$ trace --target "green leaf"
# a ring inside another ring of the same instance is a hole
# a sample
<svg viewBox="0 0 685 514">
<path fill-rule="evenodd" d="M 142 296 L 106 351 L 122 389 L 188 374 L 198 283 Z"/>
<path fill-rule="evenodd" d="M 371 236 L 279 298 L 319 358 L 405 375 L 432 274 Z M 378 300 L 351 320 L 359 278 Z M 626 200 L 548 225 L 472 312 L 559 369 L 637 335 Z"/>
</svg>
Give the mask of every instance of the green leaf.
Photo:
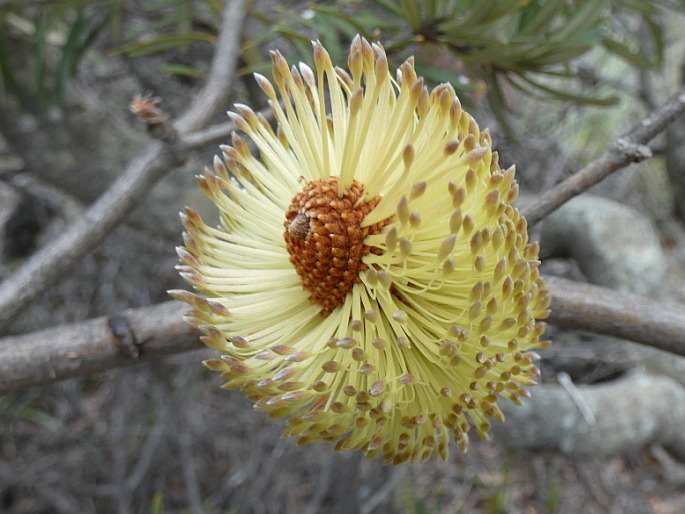
<svg viewBox="0 0 685 514">
<path fill-rule="evenodd" d="M 466 76 L 451 69 L 433 65 L 427 62 L 421 61 L 416 61 L 415 66 L 417 74 L 425 78 L 432 84 L 447 82 L 453 85 L 456 91 L 464 93 L 475 89 L 474 83 L 469 80 L 464 80 Z"/>
<path fill-rule="evenodd" d="M 584 1 L 579 9 L 575 10 L 573 16 L 567 20 L 560 30 L 555 35 L 555 39 L 560 41 L 567 40 L 574 37 L 580 32 L 585 31 L 590 26 L 596 26 L 601 20 L 602 13 L 606 12 L 609 4 L 608 0 L 592 0 L 590 1 Z"/>
<path fill-rule="evenodd" d="M 194 16 L 193 4 L 188 0 L 182 0 L 180 4 L 179 8 L 177 8 L 180 16 L 177 26 L 177 33 L 192 33 L 193 20 Z M 183 49 L 187 49 L 187 47 L 183 47 Z"/>
<path fill-rule="evenodd" d="M 589 96 L 571 93 L 565 89 L 558 89 L 534 80 L 530 77 L 526 75 L 516 75 L 535 90 L 536 89 L 548 95 L 558 99 L 578 103 L 601 106 L 608 106 L 617 104 L 620 99 L 616 96 Z M 512 85 L 517 85 L 515 81 L 511 80 L 510 76 L 506 77 Z M 528 90 L 528 94 L 532 94 L 532 90 Z"/>
<path fill-rule="evenodd" d="M 87 21 L 82 9 L 77 12 L 77 18 L 71 26 L 66 43 L 63 49 L 55 86 L 55 98 L 58 103 L 62 100 L 64 90 L 69 79 L 72 75 L 76 67 L 76 64 L 82 52 L 79 47 L 81 46 L 81 33 L 85 28 Z"/>
<path fill-rule="evenodd" d="M 278 27 L 276 30 L 278 34 L 287 38 L 291 43 L 296 44 L 296 42 L 310 44 L 310 38 L 299 32 L 289 27 Z"/>
<path fill-rule="evenodd" d="M 574 44 L 569 43 L 569 46 L 561 45 L 557 45 L 541 46 L 530 50 L 527 54 L 522 55 L 519 61 L 521 68 L 531 71 L 543 71 L 544 68 L 555 66 L 562 64 L 568 63 L 586 53 L 593 48 L 594 44 L 590 43 L 573 42 Z"/>
<path fill-rule="evenodd" d="M 663 63 L 664 49 L 664 43 L 662 35 L 662 30 L 654 21 L 649 18 L 643 18 L 644 27 L 650 38 L 653 49 L 652 55 L 648 55 L 646 47 L 648 46 L 645 37 L 639 38 L 633 45 L 627 44 L 607 36 L 602 40 L 602 44 L 606 50 L 615 55 L 634 67 L 643 68 L 658 68 Z M 643 31 L 639 33 L 642 35 Z"/>
<path fill-rule="evenodd" d="M 53 432 L 60 432 L 64 430 L 64 426 L 61 420 L 54 416 L 53 416 L 39 408 L 35 408 L 30 405 L 23 405 L 15 411 L 18 417 L 42 427 Z"/>
<path fill-rule="evenodd" d="M 487 87 L 487 96 L 489 104 L 501 128 L 509 139 L 513 140 L 517 140 L 517 136 L 510 122 L 508 115 L 509 109 L 498 81 L 496 74 L 491 70 L 483 77 Z"/>
<path fill-rule="evenodd" d="M 482 8 L 480 3 L 476 10 L 480 12 L 478 19 L 479 24 L 490 24 L 500 20 L 505 17 L 509 16 L 513 17 L 515 15 L 531 1 L 529 0 L 492 0 L 490 8 Z"/>
<path fill-rule="evenodd" d="M 389 29 L 396 29 L 398 23 L 390 19 L 382 18 L 369 10 L 363 10 L 356 12 L 351 16 L 334 7 L 321 5 L 313 5 L 312 9 L 330 17 L 330 22 L 336 25 L 340 31 L 351 39 L 358 33 L 369 39 L 373 39 L 372 31 L 376 29 L 386 30 Z"/>
<path fill-rule="evenodd" d="M 83 14 L 84 10 L 80 10 L 76 21 L 73 25 L 64 48 L 57 79 L 55 94 L 57 101 L 60 102 L 68 80 L 72 78 L 76 71 L 78 64 L 82 59 L 85 53 L 102 33 L 109 21 L 111 11 L 107 10 L 102 14 L 98 13 L 93 14 L 87 20 Z M 82 23 L 77 23 L 82 19 Z"/>
<path fill-rule="evenodd" d="M 164 514 L 164 497 L 162 491 L 156 490 L 153 494 L 150 504 L 149 510 L 150 514 Z"/>
<path fill-rule="evenodd" d="M 426 0 L 423 5 L 423 9 L 426 20 L 431 20 L 435 19 L 437 14 L 438 8 L 438 0 Z"/>
<path fill-rule="evenodd" d="M 645 18 L 645 22 L 650 33 L 651 33 L 654 45 L 654 67 L 659 67 L 663 64 L 665 51 L 664 37 L 662 37 L 663 31 L 659 25 L 650 18 Z"/>
<path fill-rule="evenodd" d="M 560 12 L 563 12 L 563 0 L 549 0 L 541 2 L 541 0 L 536 0 L 527 7 L 521 10 L 517 34 L 519 36 L 535 37 L 543 34 L 550 30 L 555 20 L 558 19 Z"/>
<path fill-rule="evenodd" d="M 390 15 L 398 18 L 402 18 L 402 13 L 400 8 L 396 2 L 391 0 L 373 0 L 373 3 L 381 8 Z"/>
<path fill-rule="evenodd" d="M 620 6 L 637 12 L 644 16 L 651 16 L 655 14 L 656 10 L 656 6 L 652 1 L 648 0 L 619 0 L 615 3 L 621 4 Z"/>
<path fill-rule="evenodd" d="M 10 61 L 9 55 L 5 47 L 4 34 L 0 31 L 0 76 L 2 82 L 17 100 L 23 109 L 28 109 L 28 100 L 26 97 L 24 90 L 19 84 L 14 74 L 12 65 Z M 2 21 L 0 18 L 0 28 L 2 25 Z"/>
<path fill-rule="evenodd" d="M 33 89 L 36 94 L 37 107 L 39 112 L 43 112 L 48 101 L 47 94 L 47 89 L 45 81 L 45 57 L 47 32 L 50 22 L 50 18 L 49 13 L 44 12 L 39 17 L 32 40 L 32 79 Z"/>
<path fill-rule="evenodd" d="M 333 63 L 339 63 L 343 61 L 345 52 L 340 43 L 338 36 L 338 32 L 334 24 L 330 22 L 330 18 L 319 13 L 311 20 L 311 26 L 315 27 L 319 35 L 320 40 L 329 53 Z M 312 51 L 308 46 L 308 52 Z"/>
<path fill-rule="evenodd" d="M 145 41 L 132 43 L 116 49 L 111 52 L 114 54 L 128 54 L 134 57 L 152 54 L 163 50 L 174 49 L 187 45 L 200 42 L 213 43 L 216 41 L 216 36 L 212 34 L 197 32 L 186 34 L 176 34 L 164 35 Z"/>
<path fill-rule="evenodd" d="M 143 37 L 147 37 L 148 34 L 157 32 L 169 27 L 173 27 L 177 26 L 183 13 L 175 12 L 155 21 L 151 21 L 149 24 L 145 24 L 142 28 L 139 28 L 125 35 L 125 39 L 130 41 L 133 40 L 137 40 Z"/>
<path fill-rule="evenodd" d="M 399 0 L 401 11 L 400 11 L 403 18 L 408 22 L 411 27 L 413 32 L 416 33 L 418 32 L 421 26 L 421 21 L 419 7 L 419 2 L 416 0 Z"/>
<path fill-rule="evenodd" d="M 311 42 L 309 38 L 293 29 L 286 27 L 276 29 L 279 34 L 287 38 L 296 49 L 301 59 L 309 64 L 312 64 L 311 47 Z"/>
<path fill-rule="evenodd" d="M 633 51 L 623 44 L 615 40 L 606 37 L 602 42 L 602 44 L 607 51 L 619 57 L 623 60 L 637 67 L 647 68 L 651 66 L 651 62 L 642 55 Z"/>
<path fill-rule="evenodd" d="M 204 80 L 206 77 L 206 73 L 194 67 L 180 64 L 170 63 L 163 63 L 158 66 L 158 70 L 162 73 L 170 75 L 185 76 Z"/>
</svg>

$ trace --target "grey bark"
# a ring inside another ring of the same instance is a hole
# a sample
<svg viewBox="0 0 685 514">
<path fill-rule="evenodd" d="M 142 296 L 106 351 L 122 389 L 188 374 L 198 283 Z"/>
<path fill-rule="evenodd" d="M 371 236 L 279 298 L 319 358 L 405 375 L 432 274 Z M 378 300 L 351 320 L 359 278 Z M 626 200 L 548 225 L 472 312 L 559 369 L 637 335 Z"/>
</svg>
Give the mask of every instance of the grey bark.
<svg viewBox="0 0 685 514">
<path fill-rule="evenodd" d="M 154 360 L 167 355 L 204 348 L 199 341 L 199 334 L 183 321 L 183 306 L 176 302 L 167 302 L 151 307 L 126 311 L 115 316 L 95 318 L 81 323 L 63 326 L 25 335 L 3 338 L 0 347 L 0 391 L 17 390 L 33 385 L 49 383 L 76 376 L 82 376 L 111 369 Z"/>
</svg>

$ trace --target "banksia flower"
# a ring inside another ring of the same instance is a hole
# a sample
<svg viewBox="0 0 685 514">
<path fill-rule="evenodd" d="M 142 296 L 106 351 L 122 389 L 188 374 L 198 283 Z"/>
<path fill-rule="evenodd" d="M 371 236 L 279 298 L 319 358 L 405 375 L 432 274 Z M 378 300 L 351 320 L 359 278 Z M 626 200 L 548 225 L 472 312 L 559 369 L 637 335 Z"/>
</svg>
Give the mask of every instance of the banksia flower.
<svg viewBox="0 0 685 514">
<path fill-rule="evenodd" d="M 290 69 L 281 53 L 272 52 L 274 85 L 259 74 L 255 79 L 266 95 L 279 125 L 276 129 L 245 105 L 237 105 L 231 119 L 259 151 L 255 157 L 245 137 L 234 133 L 231 146 L 222 146 L 223 159 L 215 158 L 214 173 L 207 171 L 196 180 L 220 210 L 221 225 L 208 227 L 194 210 L 183 213 L 185 247 L 179 249 L 181 276 L 202 295 L 176 291 L 171 294 L 193 306 L 186 319 L 201 330 L 203 343 L 224 353 L 204 364 L 222 375 L 227 389 L 241 389 L 260 411 L 288 419 L 284 436 L 297 437 L 300 444 L 322 441 L 333 442 L 337 450 L 360 450 L 369 458 L 382 454 L 385 461 L 397 464 L 427 458 L 433 454 L 446 459 L 451 436 L 465 452 L 471 427 L 484 439 L 493 420 L 504 421 L 496 402 L 501 396 L 518 403 L 538 378 L 534 350 L 548 344 L 540 341 L 550 300 L 538 269 L 538 245 L 528 243 L 526 221 L 511 204 L 518 192 L 513 168 L 501 170 L 489 136 L 462 108 L 451 85 L 441 84 L 429 92 L 409 58 L 392 78 L 383 47 L 356 36 L 351 45 L 347 70 L 333 67 L 326 49 L 314 42 L 314 70 L 303 64 Z"/>
</svg>

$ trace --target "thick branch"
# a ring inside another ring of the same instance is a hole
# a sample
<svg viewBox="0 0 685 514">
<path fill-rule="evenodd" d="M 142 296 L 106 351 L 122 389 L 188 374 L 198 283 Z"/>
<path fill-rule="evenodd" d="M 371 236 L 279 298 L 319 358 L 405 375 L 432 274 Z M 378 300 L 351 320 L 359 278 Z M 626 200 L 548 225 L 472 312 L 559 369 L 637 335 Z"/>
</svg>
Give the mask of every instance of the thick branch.
<svg viewBox="0 0 685 514">
<path fill-rule="evenodd" d="M 155 306 L 125 311 L 115 316 L 98 318 L 23 335 L 4 338 L 0 343 L 0 391 L 6 391 L 104 371 L 110 369 L 158 359 L 164 356 L 202 348 L 198 333 L 182 320 L 183 305 L 177 302 L 166 302 Z"/>
<path fill-rule="evenodd" d="M 579 283 L 555 277 L 547 277 L 546 280 L 552 296 L 552 313 L 548 321 L 559 327 L 584 330 L 618 337 L 661 349 L 685 357 L 685 304 L 661 303 L 639 295 L 617 291 L 593 285 Z"/>
<path fill-rule="evenodd" d="M 197 333 L 185 326 L 182 320 L 183 305 L 173 302 L 166 302 L 153 307 L 130 310 L 118 315 L 100 318 L 0 340 L 0 392 L 89 374 L 200 348 Z M 627 339 L 685 356 L 685 305 L 658 303 L 644 297 L 548 276 L 547 280 L 552 296 L 552 314 L 549 321 L 559 326 L 598 332 Z M 138 345 L 126 343 L 137 340 Z"/>
<path fill-rule="evenodd" d="M 526 218 L 529 226 L 533 226 L 570 199 L 587 190 L 604 179 L 612 173 L 633 163 L 638 163 L 652 156 L 652 150 L 646 145 L 657 135 L 685 111 L 685 89 L 682 89 L 663 105 L 652 112 L 631 129 L 626 135 L 621 137 L 595 161 L 545 193 L 522 209 L 523 214 Z"/>
<path fill-rule="evenodd" d="M 179 145 L 176 137 L 168 137 L 163 140 L 150 143 L 103 195 L 87 210 L 82 218 L 59 237 L 44 246 L 22 265 L 20 269 L 0 284 L 0 328 L 5 326 L 37 296 L 44 291 L 84 256 L 98 246 L 116 226 L 122 222 L 160 178 L 183 161 L 187 147 Z M 199 94 L 188 113 L 182 117 L 175 126 L 181 136 L 205 123 L 227 99 L 239 49 L 239 35 L 244 15 L 243 0 L 234 0 L 226 5 L 221 33 L 218 40 L 208 82 Z"/>
</svg>

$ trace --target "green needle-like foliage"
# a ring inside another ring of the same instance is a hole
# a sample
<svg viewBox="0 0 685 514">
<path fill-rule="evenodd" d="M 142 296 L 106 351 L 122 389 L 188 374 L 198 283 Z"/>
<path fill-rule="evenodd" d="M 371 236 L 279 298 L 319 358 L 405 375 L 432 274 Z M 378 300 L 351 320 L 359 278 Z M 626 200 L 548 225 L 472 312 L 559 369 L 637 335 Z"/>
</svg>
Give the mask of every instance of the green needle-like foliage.
<svg viewBox="0 0 685 514">
<path fill-rule="evenodd" d="M 412 53 L 423 55 L 417 71 L 431 83 L 451 82 L 462 96 L 469 91 L 484 93 L 501 123 L 507 128 L 509 106 L 507 90 L 512 88 L 532 97 L 601 105 L 613 104 L 617 99 L 606 88 L 586 87 L 590 84 L 602 84 L 600 73 L 578 62 L 590 52 L 599 50 L 617 57 L 636 68 L 658 69 L 663 60 L 664 42 L 659 20 L 665 15 L 682 15 L 685 11 L 684 0 L 331 0 L 323 2 L 275 2 L 270 11 L 264 11 L 264 4 L 247 2 L 250 16 L 262 26 L 246 32 L 242 58 L 245 65 L 241 72 L 268 72 L 270 64 L 266 50 L 285 38 L 304 61 L 310 60 L 312 39 L 319 39 L 328 50 L 334 62 L 340 62 L 352 37 L 357 33 L 370 40 L 382 41 L 390 60 L 398 63 Z M 88 48 L 101 33 L 108 33 L 111 52 L 134 58 L 152 54 L 182 55 L 191 45 L 213 43 L 216 36 L 216 22 L 223 7 L 221 0 L 153 0 L 140 5 L 148 23 L 132 32 L 123 22 L 127 0 L 31 0 L 27 2 L 13 0 L 0 7 L 0 99 L 5 95 L 14 97 L 27 109 L 30 102 L 42 109 L 52 103 L 60 103 L 66 86 Z M 193 62 L 174 62 L 172 57 L 158 67 L 160 73 L 204 78 L 202 66 Z M 17 35 L 23 35 L 30 50 L 28 74 L 19 72 L 11 44 Z M 62 56 L 57 65 L 47 66 L 48 46 L 58 46 Z"/>
<path fill-rule="evenodd" d="M 577 60 L 595 49 L 601 49 L 622 59 L 633 67 L 658 68 L 663 60 L 664 43 L 657 17 L 666 10 L 682 14 L 685 10 L 684 0 L 374 0 L 367 2 L 337 0 L 332 2 L 311 4 L 305 11 L 287 11 L 282 8 L 274 16 L 263 16 L 266 26 L 253 45 L 264 43 L 278 36 L 285 37 L 306 57 L 309 51 L 309 39 L 319 37 L 333 55 L 341 52 L 351 32 L 383 41 L 390 57 L 403 59 L 410 47 L 413 52 L 424 50 L 435 55 L 451 54 L 450 66 L 429 66 L 419 71 L 427 78 L 435 82 L 449 81 L 466 89 L 482 86 L 495 113 L 506 127 L 506 114 L 509 109 L 503 89 L 505 84 L 530 95 L 546 99 L 569 100 L 580 103 L 606 105 L 614 103 L 616 98 L 581 89 L 578 84 L 599 79 L 590 71 L 576 67 Z M 626 24 L 641 20 L 644 26 L 638 31 Z M 455 75 L 461 75 L 462 80 L 455 80 Z"/>
<path fill-rule="evenodd" d="M 64 0 L 56 3 L 46 2 L 11 2 L 0 9 L 0 100 L 4 91 L 15 97 L 23 108 L 41 113 L 51 104 L 61 104 L 66 86 L 77 70 L 78 64 L 109 22 L 109 2 L 94 2 L 86 0 Z M 48 64 L 48 47 L 59 48 L 57 65 Z M 28 55 L 21 55 L 24 50 Z"/>
</svg>

